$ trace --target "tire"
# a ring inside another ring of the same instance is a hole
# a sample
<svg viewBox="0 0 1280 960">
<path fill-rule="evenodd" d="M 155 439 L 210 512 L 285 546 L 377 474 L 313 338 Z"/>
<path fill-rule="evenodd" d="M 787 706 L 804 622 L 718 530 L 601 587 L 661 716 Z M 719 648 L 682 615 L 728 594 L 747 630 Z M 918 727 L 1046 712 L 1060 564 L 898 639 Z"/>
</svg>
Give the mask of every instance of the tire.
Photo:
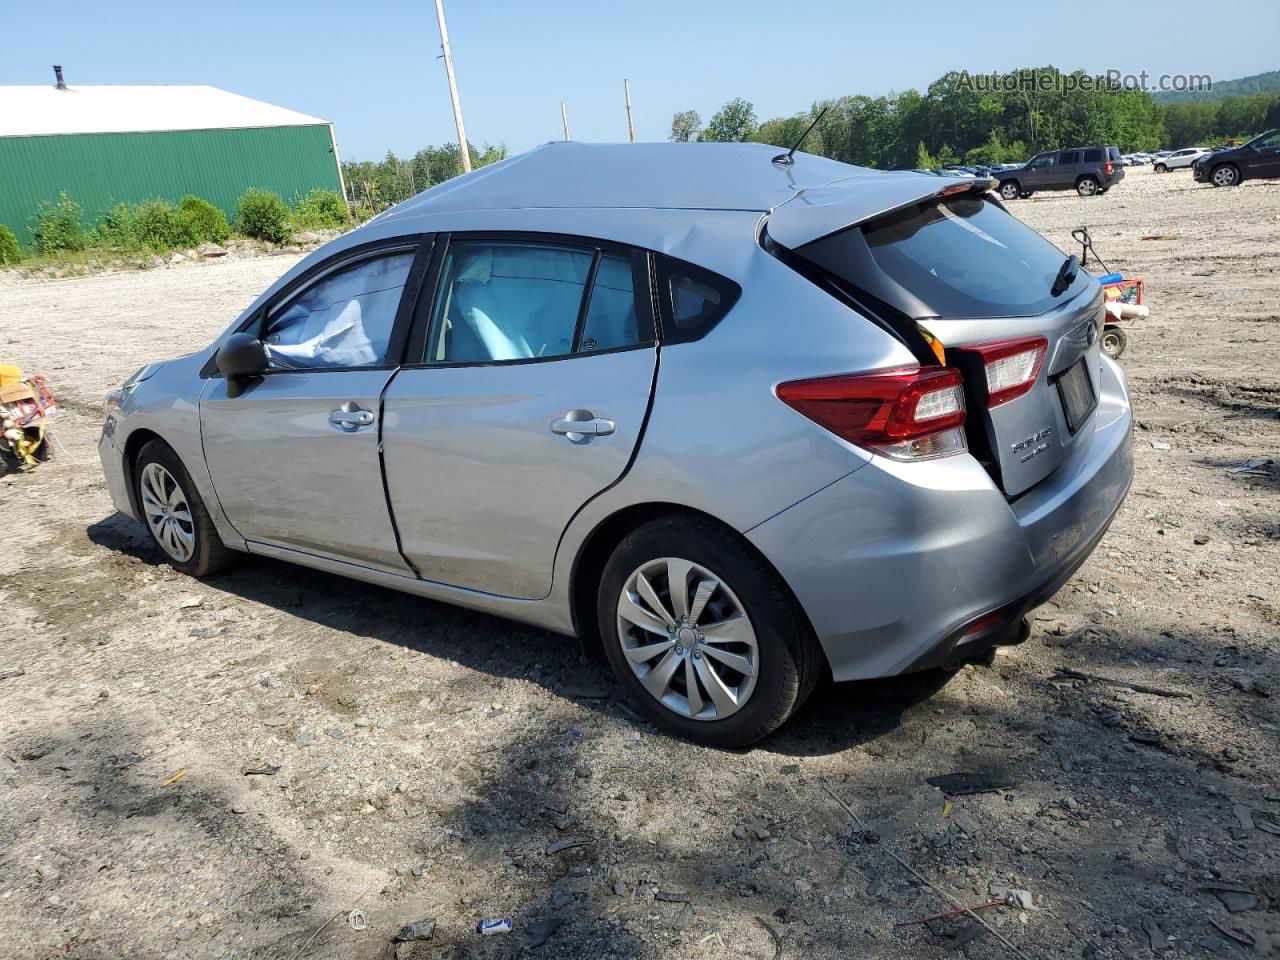
<svg viewBox="0 0 1280 960">
<path fill-rule="evenodd" d="M 999 192 L 1001 197 L 1006 201 L 1015 199 L 1022 195 L 1017 182 L 1012 180 L 1003 181 L 999 186 Z"/>
<path fill-rule="evenodd" d="M 224 545 L 194 484 L 177 454 L 162 440 L 151 440 L 140 450 L 134 466 L 134 480 L 137 502 L 143 514 L 143 522 L 168 563 L 177 571 L 198 578 L 203 578 L 228 567 L 238 559 L 238 554 Z"/>
<path fill-rule="evenodd" d="M 1157 163 L 1154 167 L 1154 171 L 1157 173 L 1164 173 L 1168 170 L 1167 166 L 1163 163 Z"/>
<path fill-rule="evenodd" d="M 606 564 L 597 599 L 599 626 L 605 653 L 629 699 L 641 713 L 666 730 L 693 741 L 718 748 L 741 747 L 759 740 L 780 727 L 810 695 L 821 674 L 824 661 L 820 648 L 795 600 L 766 561 L 739 537 L 706 518 L 672 516 L 647 523 L 624 538 Z M 685 610 L 693 622 L 674 632 L 668 620 L 680 625 L 680 604 L 671 602 L 671 576 L 680 574 L 687 587 Z M 709 580 L 714 584 L 698 611 L 699 586 Z M 740 673 L 720 658 L 727 654 L 744 667 Z M 715 639 L 714 627 L 734 623 Z M 651 648 L 650 656 L 636 655 L 637 648 Z M 710 681 L 719 685 L 719 697 L 713 695 Z M 696 689 L 694 696 L 688 694 L 690 680 Z"/>
<path fill-rule="evenodd" d="M 1113 359 L 1117 359 L 1123 354 L 1127 344 L 1127 336 L 1121 327 L 1112 325 L 1105 325 L 1100 342 L 1101 351 Z"/>
<path fill-rule="evenodd" d="M 1238 169 L 1233 164 L 1222 164 L 1212 169 L 1210 176 L 1210 181 L 1214 187 L 1227 187 L 1239 185 L 1240 177 Z"/>
<path fill-rule="evenodd" d="M 1079 196 L 1084 197 L 1092 196 L 1099 192 L 1099 183 L 1094 177 L 1087 176 L 1080 178 L 1076 185 L 1077 192 Z"/>
</svg>

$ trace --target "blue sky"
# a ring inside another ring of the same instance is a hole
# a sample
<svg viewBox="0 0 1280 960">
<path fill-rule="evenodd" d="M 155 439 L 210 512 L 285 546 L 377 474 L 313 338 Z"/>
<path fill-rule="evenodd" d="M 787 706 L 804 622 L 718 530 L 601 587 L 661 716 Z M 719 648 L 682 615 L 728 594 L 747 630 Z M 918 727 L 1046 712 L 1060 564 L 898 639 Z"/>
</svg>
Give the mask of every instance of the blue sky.
<svg viewBox="0 0 1280 960">
<path fill-rule="evenodd" d="M 630 78 L 638 140 L 665 139 L 673 111 L 694 108 L 705 118 L 733 95 L 752 100 L 761 119 L 795 113 L 816 99 L 859 93 L 874 95 L 925 85 L 950 68 L 986 72 L 1048 62 L 1065 69 L 1206 73 L 1221 81 L 1280 68 L 1280 5 L 1273 0 L 1237 0 L 1222 17 L 1202 2 L 1110 2 L 1092 30 L 1082 31 L 1071 4 L 1009 1 L 998 4 L 911 2 L 880 3 L 737 0 L 645 0 L 445 0 L 468 136 L 475 142 L 502 142 L 515 152 L 561 136 L 559 103 L 567 101 L 572 138 L 600 142 L 627 138 L 622 81 Z M 404 156 L 427 144 L 455 140 L 432 0 L 366 0 L 331 5 L 323 0 L 201 3 L 59 0 L 37 4 L 0 0 L 0 84 L 50 82 L 52 63 L 63 64 L 70 83 L 207 83 L 334 121 L 343 158 L 377 159 L 389 148 Z M 1000 12 L 1017 11 L 1018 27 L 1002 27 Z"/>
</svg>

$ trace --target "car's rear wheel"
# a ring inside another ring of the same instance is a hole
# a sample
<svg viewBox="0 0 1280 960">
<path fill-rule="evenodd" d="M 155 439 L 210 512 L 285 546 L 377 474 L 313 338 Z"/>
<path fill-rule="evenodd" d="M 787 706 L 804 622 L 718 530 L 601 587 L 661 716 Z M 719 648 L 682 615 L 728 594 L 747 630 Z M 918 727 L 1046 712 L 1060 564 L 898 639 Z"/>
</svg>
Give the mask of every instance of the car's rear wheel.
<svg viewBox="0 0 1280 960">
<path fill-rule="evenodd" d="M 1163 173 L 1167 172 L 1168 168 L 1164 163 L 1157 163 L 1154 167 L 1154 171 L 1157 173 Z"/>
<path fill-rule="evenodd" d="M 1233 166 L 1229 164 L 1223 164 L 1213 169 L 1211 176 L 1211 182 L 1216 187 L 1226 187 L 1238 185 L 1240 179 L 1238 170 Z"/>
<path fill-rule="evenodd" d="M 1081 178 L 1077 183 L 1076 187 L 1078 195 L 1082 197 L 1086 197 L 1091 196 L 1098 192 L 1099 184 L 1095 178 L 1085 176 Z"/>
<path fill-rule="evenodd" d="M 820 677 L 821 652 L 798 606 L 770 566 L 742 540 L 708 519 L 673 517 L 650 522 L 624 538 L 607 563 L 598 594 L 599 627 L 607 656 L 625 691 L 639 710 L 659 725 L 688 739 L 718 747 L 739 747 L 758 740 L 780 727 L 805 700 Z"/>
<path fill-rule="evenodd" d="M 1021 196 L 1019 186 L 1015 181 L 1010 181 L 1001 182 L 999 189 L 1000 195 L 1004 200 L 1012 200 Z"/>
<path fill-rule="evenodd" d="M 1127 337 L 1125 333 L 1120 327 L 1108 325 L 1104 327 L 1100 342 L 1101 350 L 1111 358 L 1116 359 L 1122 355 L 1127 345 Z"/>
<path fill-rule="evenodd" d="M 203 502 L 182 462 L 171 448 L 161 440 L 151 440 L 139 452 L 135 465 L 135 481 L 138 504 L 149 532 L 171 566 L 180 572 L 196 577 L 204 577 L 225 568 L 235 561 L 238 555 L 223 544 Z"/>
</svg>

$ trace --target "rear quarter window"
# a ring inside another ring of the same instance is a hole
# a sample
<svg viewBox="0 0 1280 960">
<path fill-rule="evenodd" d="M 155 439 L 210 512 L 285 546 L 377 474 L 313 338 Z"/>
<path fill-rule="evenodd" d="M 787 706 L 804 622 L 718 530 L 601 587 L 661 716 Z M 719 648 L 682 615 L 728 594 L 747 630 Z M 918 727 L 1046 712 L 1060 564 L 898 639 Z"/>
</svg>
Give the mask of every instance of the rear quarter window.
<svg viewBox="0 0 1280 960">
<path fill-rule="evenodd" d="M 1084 163 L 1098 163 L 1102 162 L 1102 151 L 1099 149 L 1084 150 Z"/>
<path fill-rule="evenodd" d="M 657 264 L 659 309 L 663 343 L 677 343 L 699 339 L 707 333 L 720 321 L 736 302 L 741 292 L 737 284 L 715 273 L 685 262 L 666 257 L 660 257 Z"/>
</svg>

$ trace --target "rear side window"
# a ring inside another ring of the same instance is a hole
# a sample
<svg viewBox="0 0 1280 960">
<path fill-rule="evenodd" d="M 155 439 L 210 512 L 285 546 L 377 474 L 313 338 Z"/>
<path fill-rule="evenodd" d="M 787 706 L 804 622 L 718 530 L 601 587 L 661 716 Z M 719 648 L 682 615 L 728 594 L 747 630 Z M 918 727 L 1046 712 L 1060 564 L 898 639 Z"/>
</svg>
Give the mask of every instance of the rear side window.
<svg viewBox="0 0 1280 960">
<path fill-rule="evenodd" d="M 1097 149 L 1084 150 L 1084 163 L 1101 163 L 1103 158 L 1101 149 Z"/>
<path fill-rule="evenodd" d="M 614 254 L 603 254 L 600 259 L 594 279 L 579 349 L 583 352 L 612 349 L 635 345 L 641 342 L 640 324 L 637 316 L 632 263 L 630 259 Z"/>
<path fill-rule="evenodd" d="M 716 274 L 694 265 L 664 257 L 660 259 L 658 272 L 663 340 L 668 343 L 689 341 L 700 338 L 712 329 L 734 304 L 740 294 L 740 288 L 732 282 Z"/>
<path fill-rule="evenodd" d="M 1062 151 L 1060 162 L 1062 165 L 1075 164 L 1080 162 L 1080 151 Z"/>
<path fill-rule="evenodd" d="M 642 345 L 653 341 L 653 323 L 649 312 L 644 254 L 568 244 L 505 239 L 485 240 L 460 238 L 451 240 L 442 265 L 424 363 L 487 363 L 538 360 Z M 637 284 L 644 291 L 644 301 L 637 302 Z"/>
<path fill-rule="evenodd" d="M 985 197 L 969 193 L 917 205 L 889 215 L 861 228 L 875 266 L 937 316 L 961 318 L 1035 315 L 1079 293 L 1088 280 L 1081 269 L 1074 285 L 1056 299 L 1049 293 L 1066 256 L 1045 239 Z M 857 277 L 846 278 L 860 287 Z"/>
</svg>

